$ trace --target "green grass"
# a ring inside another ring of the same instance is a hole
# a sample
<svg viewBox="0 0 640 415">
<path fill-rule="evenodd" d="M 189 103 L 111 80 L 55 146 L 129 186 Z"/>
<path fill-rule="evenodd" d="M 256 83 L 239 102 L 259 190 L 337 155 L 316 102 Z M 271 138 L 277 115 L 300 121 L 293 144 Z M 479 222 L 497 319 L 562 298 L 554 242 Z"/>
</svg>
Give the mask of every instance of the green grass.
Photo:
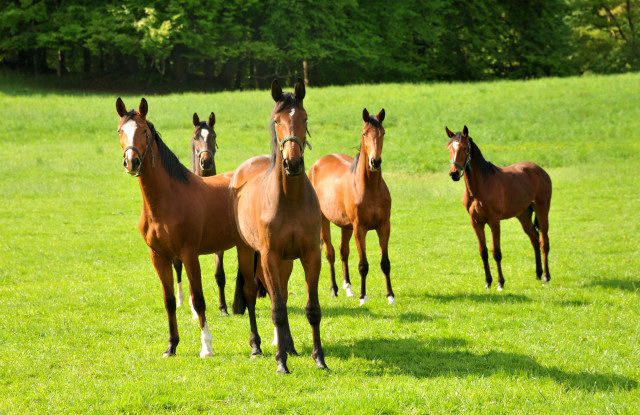
<svg viewBox="0 0 640 415">
<path fill-rule="evenodd" d="M 308 88 L 306 102 L 313 150 L 307 152 L 307 167 L 329 151 L 354 154 L 359 143 L 362 107 L 374 113 L 385 107 L 384 174 L 393 196 L 390 255 L 397 306 L 387 307 L 375 233 L 369 233 L 369 304 L 359 308 L 357 299 L 329 297 L 328 267 L 324 263 L 321 275 L 322 339 L 330 372 L 317 371 L 311 356 L 311 331 L 304 315 L 306 296 L 300 264 L 296 264 L 290 285 L 289 317 L 299 356 L 289 358 L 290 376 L 276 376 L 269 300 L 259 300 L 257 314 L 265 358 L 250 360 L 248 316 L 219 317 L 212 256 L 201 257 L 215 357 L 200 360 L 199 330 L 185 307 L 177 311 L 181 341 L 176 358 L 162 359 L 168 332 L 160 285 L 137 227 L 142 202 L 137 181 L 122 173 L 114 95 L 59 92 L 22 86 L 6 75 L 0 76 L 0 109 L 4 115 L 0 139 L 0 413 L 506 413 L 636 413 L 640 405 L 639 237 L 640 73 L 630 75 L 469 84 L 395 85 Z M 523 160 L 535 160 L 551 173 L 554 189 L 550 216 L 551 282 L 547 287 L 536 281 L 532 248 L 516 220 L 503 222 L 502 245 L 506 291 L 484 290 L 484 277 L 474 234 L 461 202 L 463 185 L 449 180 L 445 125 L 457 132 L 466 124 L 486 158 L 501 166 Z M 268 118 L 273 104 L 268 91 L 148 96 L 150 117 L 167 143 L 189 167 L 192 113 L 216 112 L 219 149 L 216 162 L 220 170 L 231 170 L 250 156 L 269 152 Z M 232 295 L 236 264 L 234 252 L 226 255 L 227 297 Z M 122 95 L 127 107 L 137 107 L 141 96 Z M 352 241 L 351 270 L 357 275 L 357 254 Z"/>
</svg>

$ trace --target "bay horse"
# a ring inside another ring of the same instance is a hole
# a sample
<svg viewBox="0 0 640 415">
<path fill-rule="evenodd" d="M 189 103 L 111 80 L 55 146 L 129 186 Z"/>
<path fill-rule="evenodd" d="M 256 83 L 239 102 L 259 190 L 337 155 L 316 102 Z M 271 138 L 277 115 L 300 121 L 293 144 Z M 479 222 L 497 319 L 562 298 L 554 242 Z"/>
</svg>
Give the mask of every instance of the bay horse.
<svg viewBox="0 0 640 415">
<path fill-rule="evenodd" d="M 143 238 L 150 249 L 151 260 L 161 282 L 169 326 L 169 345 L 164 353 L 165 357 L 175 355 L 179 339 L 176 315 L 172 261 L 177 258 L 183 262 L 190 285 L 192 304 L 198 315 L 201 332 L 201 357 L 212 356 L 211 344 L 212 340 L 205 315 L 206 305 L 202 290 L 199 255 L 223 251 L 234 247 L 237 234 L 232 213 L 232 201 L 229 194 L 230 177 L 223 175 L 201 177 L 188 170 L 162 140 L 154 125 L 146 119 L 148 108 L 147 101 L 142 97 L 138 110 L 127 111 L 122 99 L 117 98 L 116 109 L 120 119 L 117 130 L 120 138 L 125 170 L 129 175 L 138 178 L 143 204 L 141 216 L 138 226 Z"/>
<path fill-rule="evenodd" d="M 465 183 L 465 191 L 462 202 L 470 216 L 471 223 L 479 241 L 479 248 L 484 267 L 486 284 L 485 288 L 489 289 L 492 283 L 492 278 L 489 266 L 484 227 L 488 224 L 492 233 L 492 250 L 498 273 L 498 290 L 502 290 L 505 282 L 501 266 L 502 256 L 500 246 L 500 220 L 516 217 L 520 222 L 524 231 L 529 237 L 535 253 L 536 269 L 536 277 L 539 281 L 543 274 L 541 259 L 541 245 L 544 256 L 544 283 L 550 282 L 548 263 L 549 244 L 548 233 L 549 224 L 548 220 L 552 191 L 551 179 L 544 169 L 532 162 L 521 162 L 501 169 L 484 158 L 479 148 L 468 134 L 468 129 L 465 125 L 462 131 L 455 134 L 445 127 L 446 133 L 449 138 L 448 147 L 450 158 L 450 177 L 457 182 L 463 174 Z M 532 223 L 532 216 L 535 212 L 535 219 Z"/>
<path fill-rule="evenodd" d="M 230 187 L 234 200 L 234 215 L 239 235 L 237 246 L 240 274 L 246 276 L 253 275 L 258 260 L 262 267 L 261 281 L 272 299 L 271 313 L 277 339 L 277 350 L 275 356 L 278 373 L 289 373 L 286 363 L 287 353 L 296 354 L 291 334 L 287 312 L 288 280 L 291 272 L 292 260 L 299 258 L 304 269 L 308 300 L 305 308 L 307 318 L 312 328 L 313 346 L 312 356 L 316 362 L 316 367 L 326 369 L 320 335 L 321 310 L 318 295 L 318 283 L 321 264 L 320 242 L 321 212 L 316 194 L 305 173 L 304 160 L 304 150 L 306 145 L 307 115 L 302 103 L 306 92 L 304 84 L 300 79 L 295 85 L 294 92 L 283 93 L 278 81 L 274 80 L 271 86 L 271 95 L 275 102 L 270 123 L 272 155 L 268 156 L 258 156 L 244 162 L 236 169 Z M 254 278 L 244 278 L 243 295 L 250 316 L 252 357 L 262 354 L 255 318 L 256 284 Z M 234 301 L 234 312 L 237 305 Z"/>
<path fill-rule="evenodd" d="M 217 136 L 214 129 L 215 121 L 215 115 L 212 111 L 207 121 L 200 121 L 199 116 L 195 112 L 192 119 L 194 129 L 191 140 L 192 171 L 199 176 L 203 177 L 207 177 L 216 175 L 215 155 L 218 147 L 217 140 Z M 222 316 L 228 315 L 224 289 L 225 289 L 226 279 L 223 262 L 224 252 L 217 252 L 214 254 L 215 268 L 215 277 L 219 290 L 219 308 Z M 183 265 L 179 258 L 173 259 L 173 265 L 176 271 L 177 281 L 177 307 L 181 307 L 184 302 L 184 293 L 182 287 L 182 269 Z M 197 312 L 192 308 L 193 316 L 194 320 L 198 318 Z M 229 178 L 229 180 L 233 172 L 228 172 Z M 208 212 L 212 214 L 216 212 Z"/>
<path fill-rule="evenodd" d="M 332 296 L 337 296 L 338 289 L 335 277 L 335 252 L 331 242 L 330 222 L 341 228 L 342 235 L 340 249 L 344 279 L 343 286 L 348 296 L 353 296 L 349 274 L 348 262 L 350 238 L 355 231 L 356 246 L 360 260 L 358 268 L 361 276 L 360 306 L 367 302 L 366 287 L 366 279 L 369 267 L 366 255 L 366 235 L 369 230 L 376 230 L 381 251 L 381 268 L 386 280 L 388 304 L 395 304 L 395 297 L 391 286 L 390 273 L 390 262 L 388 256 L 388 245 L 390 230 L 391 197 L 381 171 L 381 156 L 385 131 L 382 124 L 385 117 L 384 108 L 376 115 L 370 115 L 365 107 L 362 114 L 363 126 L 360 151 L 355 158 L 342 154 L 334 154 L 326 155 L 317 160 L 310 170 L 309 176 L 318 196 L 322 211 L 322 239 L 326 247 L 325 254 L 330 266 Z"/>
</svg>

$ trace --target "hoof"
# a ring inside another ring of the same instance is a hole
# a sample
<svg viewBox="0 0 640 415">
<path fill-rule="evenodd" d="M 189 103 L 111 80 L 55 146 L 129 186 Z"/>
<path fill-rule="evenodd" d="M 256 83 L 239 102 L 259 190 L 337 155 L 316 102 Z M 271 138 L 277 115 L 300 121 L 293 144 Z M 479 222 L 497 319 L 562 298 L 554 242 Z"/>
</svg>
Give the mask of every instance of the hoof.
<svg viewBox="0 0 640 415">
<path fill-rule="evenodd" d="M 388 299 L 388 305 L 395 305 L 396 303 L 396 302 L 394 298 L 394 296 L 389 296 Z"/>
<path fill-rule="evenodd" d="M 325 370 L 329 370 L 329 369 L 323 361 L 317 361 L 316 364 L 316 368 L 319 369 Z"/>
<path fill-rule="evenodd" d="M 367 296 L 365 295 L 364 297 L 360 299 L 360 306 L 364 306 L 362 305 L 366 304 L 367 300 Z"/>
<path fill-rule="evenodd" d="M 546 284 L 550 282 L 550 275 L 545 275 L 545 276 L 543 280 L 543 284 Z"/>
<path fill-rule="evenodd" d="M 171 357 L 175 356 L 175 349 L 172 349 L 170 346 L 163 354 L 163 358 Z"/>
<path fill-rule="evenodd" d="M 338 296 L 337 290 L 335 288 L 331 288 L 331 298 L 337 298 Z"/>
<path fill-rule="evenodd" d="M 200 353 L 200 357 L 203 358 L 208 357 L 212 357 L 214 356 L 212 352 L 213 351 L 206 350 L 202 350 Z"/>
<path fill-rule="evenodd" d="M 250 357 L 250 359 L 258 358 L 263 356 L 261 349 L 257 348 L 253 348 Z"/>
<path fill-rule="evenodd" d="M 280 374 L 291 374 L 286 366 L 286 365 L 280 363 L 278 364 L 277 373 Z"/>
<path fill-rule="evenodd" d="M 230 315 L 229 314 L 226 309 L 221 309 L 221 315 L 222 317 L 226 317 Z"/>
<path fill-rule="evenodd" d="M 498 285 L 497 290 L 498 291 L 502 291 L 504 290 L 504 286 L 502 285 Z"/>
<path fill-rule="evenodd" d="M 485 289 L 489 290 L 491 286 L 491 283 L 486 283 L 485 285 Z"/>
<path fill-rule="evenodd" d="M 350 283 L 343 283 L 343 287 L 346 293 L 346 296 L 349 297 L 354 297 L 354 293 L 353 291 Z"/>
</svg>

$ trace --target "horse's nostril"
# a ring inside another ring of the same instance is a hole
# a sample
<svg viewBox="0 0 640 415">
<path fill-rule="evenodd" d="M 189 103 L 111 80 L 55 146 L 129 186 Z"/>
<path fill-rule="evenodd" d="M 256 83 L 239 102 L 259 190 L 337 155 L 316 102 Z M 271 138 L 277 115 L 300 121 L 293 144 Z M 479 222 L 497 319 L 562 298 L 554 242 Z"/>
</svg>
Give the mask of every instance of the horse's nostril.
<svg viewBox="0 0 640 415">
<path fill-rule="evenodd" d="M 123 164 L 123 165 L 126 169 L 127 165 L 127 159 L 124 159 Z"/>
</svg>

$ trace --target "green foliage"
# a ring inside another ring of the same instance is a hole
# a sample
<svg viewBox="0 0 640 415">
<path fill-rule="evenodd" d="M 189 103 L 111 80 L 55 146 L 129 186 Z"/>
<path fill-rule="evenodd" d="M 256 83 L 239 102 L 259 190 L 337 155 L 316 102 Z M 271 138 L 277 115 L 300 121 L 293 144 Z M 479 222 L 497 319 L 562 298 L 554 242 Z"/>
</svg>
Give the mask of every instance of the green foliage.
<svg viewBox="0 0 640 415">
<path fill-rule="evenodd" d="M 366 85 L 308 89 L 305 101 L 314 150 L 306 152 L 307 169 L 318 157 L 331 152 L 354 154 L 360 138 L 362 108 L 387 110 L 383 173 L 393 197 L 390 261 L 397 306 L 387 306 L 375 232 L 368 233 L 368 305 L 359 308 L 357 298 L 330 298 L 328 267 L 323 263 L 320 286 L 321 335 L 330 372 L 317 371 L 311 358 L 311 331 L 305 317 L 306 292 L 301 267 L 296 263 L 289 287 L 289 318 L 299 357 L 290 357 L 291 376 L 276 376 L 269 299 L 258 300 L 257 323 L 266 357 L 250 360 L 248 316 L 220 317 L 215 307 L 217 294 L 212 256 L 201 257 L 214 358 L 199 359 L 200 331 L 187 308 L 177 310 L 181 340 L 176 358 L 162 359 L 168 332 L 160 285 L 137 227 L 142 202 L 138 182 L 122 172 L 114 94 L 65 93 L 31 87 L 21 78 L 0 76 L 0 110 L 5 114 L 0 149 L 0 414 L 48 413 L 257 413 L 367 413 L 634 414 L 640 406 L 640 306 L 639 179 L 640 74 L 478 83 Z M 501 223 L 505 292 L 486 291 L 476 239 L 460 201 L 464 186 L 449 179 L 444 125 L 458 132 L 465 124 L 487 158 L 500 166 L 527 159 L 538 162 L 549 172 L 555 186 L 550 215 L 550 285 L 535 281 L 533 250 L 516 219 Z M 216 156 L 220 170 L 230 170 L 251 156 L 269 151 L 268 119 L 273 104 L 268 90 L 209 94 L 195 93 L 147 96 L 150 117 L 171 149 L 189 164 L 192 113 L 216 112 L 219 150 Z M 236 266 L 235 253 L 226 254 L 227 298 L 231 296 Z M 141 96 L 125 95 L 127 107 L 136 108 Z M 350 266 L 355 275 L 358 259 L 352 242 Z"/>
<path fill-rule="evenodd" d="M 324 1 L 294 0 L 277 1 L 239 0 L 153 0 L 143 3 L 131 0 L 90 2 L 45 0 L 41 2 L 19 1 L 6 2 L 0 11 L 0 63 L 20 71 L 41 73 L 56 69 L 60 75 L 81 73 L 87 78 L 104 76 L 121 81 L 145 79 L 149 84 L 197 81 L 216 89 L 265 88 L 274 77 L 291 81 L 303 76 L 313 84 L 322 85 L 377 82 L 412 82 L 430 80 L 478 80 L 500 78 L 524 78 L 573 74 L 583 65 L 574 65 L 568 59 L 573 49 L 568 22 L 580 25 L 580 19 L 564 19 L 569 10 L 579 13 L 581 2 L 570 10 L 563 0 L 539 0 L 528 2 L 437 0 L 431 1 L 405 0 L 393 2 L 374 0 Z M 582 54 L 573 61 L 589 59 L 589 54 Z"/>
</svg>

